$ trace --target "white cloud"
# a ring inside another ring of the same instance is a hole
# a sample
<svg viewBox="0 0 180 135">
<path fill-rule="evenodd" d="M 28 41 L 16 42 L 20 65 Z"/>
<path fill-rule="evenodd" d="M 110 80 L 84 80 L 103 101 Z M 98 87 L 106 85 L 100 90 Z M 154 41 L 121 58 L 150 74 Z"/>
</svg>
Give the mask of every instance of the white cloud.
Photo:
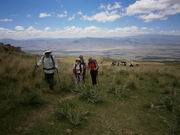
<svg viewBox="0 0 180 135">
<path fill-rule="evenodd" d="M 116 2 L 112 4 L 106 4 L 108 5 L 102 4 L 100 5 L 100 9 L 104 9 L 110 11 L 118 9 L 122 8 L 121 7 L 121 6 L 119 2 Z"/>
<path fill-rule="evenodd" d="M 5 18 L 4 19 L 0 19 L 0 22 L 12 22 L 13 20 L 14 19 Z"/>
<path fill-rule="evenodd" d="M 163 30 L 163 31 L 158 29 L 158 30 L 146 27 L 139 27 L 135 26 L 123 27 L 114 28 L 110 29 L 106 28 L 93 26 L 89 26 L 84 28 L 74 26 L 70 26 L 59 29 L 54 30 L 50 30 L 50 27 L 46 27 L 42 30 L 34 28 L 33 26 L 29 26 L 29 27 L 23 29 L 25 30 L 18 31 L 14 29 L 14 30 L 9 29 L 0 27 L 0 37 L 1 39 L 5 38 L 20 39 L 39 38 L 58 38 L 62 37 L 66 38 L 79 37 L 112 37 L 131 36 L 145 34 L 159 34 L 176 35 L 180 35 L 180 30 L 170 30 L 172 31 Z"/>
<path fill-rule="evenodd" d="M 75 15 L 74 15 L 70 17 L 69 16 L 68 21 L 71 21 L 75 19 Z"/>
<path fill-rule="evenodd" d="M 112 22 L 120 18 L 121 16 L 117 13 L 115 12 L 104 11 L 100 12 L 95 14 L 96 15 L 90 16 L 84 15 L 83 14 L 82 19 L 90 21 L 96 21 L 105 23 L 106 22 Z"/>
<path fill-rule="evenodd" d="M 45 27 L 44 30 L 47 31 L 51 29 L 50 27 Z"/>
<path fill-rule="evenodd" d="M 16 26 L 14 29 L 17 31 L 23 31 L 24 29 L 24 27 L 22 26 Z"/>
<path fill-rule="evenodd" d="M 25 17 L 30 18 L 31 18 L 31 14 L 29 14 Z"/>
<path fill-rule="evenodd" d="M 39 15 L 39 19 L 40 18 L 50 17 L 52 15 L 48 13 L 40 13 Z"/>
<path fill-rule="evenodd" d="M 85 15 L 80 11 L 77 13 L 79 16 L 81 16 L 81 19 L 91 21 L 96 21 L 105 23 L 106 22 L 112 22 L 118 20 L 120 17 L 121 19 L 121 10 L 122 12 L 121 6 L 119 2 L 115 2 L 115 3 L 104 5 L 106 4 L 101 4 L 99 8 L 101 9 L 101 11 L 96 13 L 95 14 L 91 16 Z"/>
<path fill-rule="evenodd" d="M 146 22 L 157 20 L 164 20 L 168 19 L 169 16 L 174 15 L 180 13 L 180 0 L 139 0 L 134 3 L 130 5 L 126 8 L 126 14 L 130 16 L 133 15 L 137 15 L 138 17 Z"/>
<path fill-rule="evenodd" d="M 64 11 L 62 12 L 64 13 L 57 14 L 57 17 L 62 18 L 63 18 L 68 16 L 68 12 L 66 10 Z"/>
<path fill-rule="evenodd" d="M 36 29 L 32 26 L 30 26 L 25 30 L 31 32 L 36 31 Z"/>
<path fill-rule="evenodd" d="M 82 11 L 78 11 L 77 14 L 77 15 L 81 15 L 79 16 L 83 15 Z"/>
</svg>

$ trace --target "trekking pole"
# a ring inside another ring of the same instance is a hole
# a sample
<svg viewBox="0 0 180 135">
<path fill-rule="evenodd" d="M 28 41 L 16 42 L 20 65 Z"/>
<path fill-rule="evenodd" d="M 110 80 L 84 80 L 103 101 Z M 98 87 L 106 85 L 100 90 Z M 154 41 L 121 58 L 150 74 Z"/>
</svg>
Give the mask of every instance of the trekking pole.
<svg viewBox="0 0 180 135">
<path fill-rule="evenodd" d="M 37 68 L 37 64 L 36 66 L 35 64 L 32 74 L 33 79 L 35 77 L 35 73 Z"/>
<path fill-rule="evenodd" d="M 57 68 L 56 69 L 57 75 L 59 83 L 60 83 L 60 81 L 59 72 Z"/>
</svg>

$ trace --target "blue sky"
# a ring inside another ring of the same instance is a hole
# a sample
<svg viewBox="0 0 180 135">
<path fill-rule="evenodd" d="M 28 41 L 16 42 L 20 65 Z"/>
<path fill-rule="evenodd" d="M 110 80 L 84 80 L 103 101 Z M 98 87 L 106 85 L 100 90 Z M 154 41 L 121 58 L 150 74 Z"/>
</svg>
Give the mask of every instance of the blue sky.
<svg viewBox="0 0 180 135">
<path fill-rule="evenodd" d="M 159 34 L 180 35 L 180 0 L 137 0 L 139 1 L 133 0 L 0 0 L 0 38 L 25 38 L 32 37 L 30 38 L 47 37 L 73 37 L 94 36 L 92 37 L 101 36 L 124 36 L 142 34 Z"/>
</svg>

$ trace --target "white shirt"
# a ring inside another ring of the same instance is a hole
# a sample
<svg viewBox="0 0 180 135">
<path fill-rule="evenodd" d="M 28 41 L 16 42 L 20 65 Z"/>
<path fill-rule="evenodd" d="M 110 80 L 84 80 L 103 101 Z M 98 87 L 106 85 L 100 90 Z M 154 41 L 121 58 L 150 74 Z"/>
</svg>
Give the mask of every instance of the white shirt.
<svg viewBox="0 0 180 135">
<path fill-rule="evenodd" d="M 75 63 L 73 67 L 73 69 L 77 72 L 75 73 L 80 74 L 82 72 L 83 72 L 83 66 L 83 65 L 79 63 Z M 81 67 L 80 68 L 80 66 L 81 66 Z M 82 70 L 82 71 L 81 71 L 81 70 Z"/>
<path fill-rule="evenodd" d="M 58 67 L 56 60 L 55 61 L 54 56 L 52 56 L 46 57 L 44 54 L 37 63 L 38 67 L 39 66 L 43 64 L 43 66 L 44 72 L 48 74 L 49 72 L 49 74 L 54 73 L 56 67 L 57 69 Z M 54 59 L 52 61 L 52 57 Z M 54 60 L 54 63 L 53 65 L 53 61 Z"/>
</svg>

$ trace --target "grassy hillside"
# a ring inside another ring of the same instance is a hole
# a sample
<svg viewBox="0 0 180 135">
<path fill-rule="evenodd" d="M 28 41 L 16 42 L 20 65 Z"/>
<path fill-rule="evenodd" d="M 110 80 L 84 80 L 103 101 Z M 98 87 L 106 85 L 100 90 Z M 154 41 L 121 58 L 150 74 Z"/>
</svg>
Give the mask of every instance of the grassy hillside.
<svg viewBox="0 0 180 135">
<path fill-rule="evenodd" d="M 56 85 L 54 94 L 47 94 L 48 87 L 43 80 L 43 73 L 41 68 L 36 71 L 36 76 L 32 77 L 33 67 L 38 58 L 37 56 L 28 55 L 23 53 L 11 51 L 1 51 L 0 56 L 0 135 L 63 135 L 67 134 L 78 135 L 158 135 L 176 135 L 180 134 L 180 63 L 176 62 L 138 62 L 139 66 L 133 67 L 133 68 L 121 66 L 110 66 L 112 61 L 111 59 L 105 58 L 98 58 L 98 63 L 100 63 L 99 77 L 98 78 L 99 85 L 96 87 L 91 86 L 89 73 L 87 72 L 85 85 L 80 87 L 75 87 L 73 83 L 72 67 L 74 58 L 72 57 L 68 57 L 60 58 L 58 62 L 60 66 L 59 70 L 60 84 L 58 81 L 56 76 Z"/>
</svg>

